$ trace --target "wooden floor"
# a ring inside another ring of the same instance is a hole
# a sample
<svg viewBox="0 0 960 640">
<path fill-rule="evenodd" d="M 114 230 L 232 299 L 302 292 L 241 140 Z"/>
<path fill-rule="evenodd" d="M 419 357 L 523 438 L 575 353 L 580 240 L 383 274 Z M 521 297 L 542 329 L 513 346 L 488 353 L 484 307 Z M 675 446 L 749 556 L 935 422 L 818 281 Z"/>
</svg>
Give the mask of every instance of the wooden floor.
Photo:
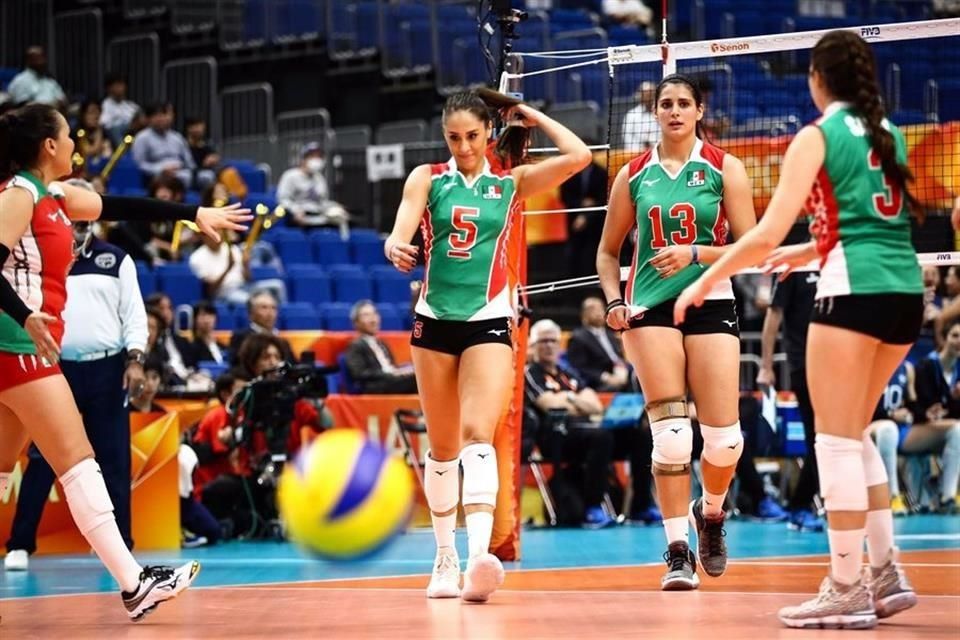
<svg viewBox="0 0 960 640">
<path fill-rule="evenodd" d="M 826 570 L 825 556 L 732 561 L 722 579 L 705 578 L 698 592 L 666 593 L 657 590 L 663 565 L 510 571 L 503 587 L 486 605 L 468 605 L 456 600 L 426 600 L 424 593 L 426 576 L 411 576 L 193 589 L 174 602 L 166 603 L 140 624 L 130 624 L 123 616 L 117 594 L 102 594 L 0 600 L 0 638 L 62 638 L 410 638 L 694 638 L 713 640 L 740 638 L 849 638 L 852 632 L 791 630 L 782 627 L 774 615 L 780 606 L 797 603 L 814 593 Z M 921 598 L 918 607 L 881 623 L 875 630 L 856 632 L 854 638 L 960 638 L 960 550 L 904 551 L 902 561 Z"/>
</svg>

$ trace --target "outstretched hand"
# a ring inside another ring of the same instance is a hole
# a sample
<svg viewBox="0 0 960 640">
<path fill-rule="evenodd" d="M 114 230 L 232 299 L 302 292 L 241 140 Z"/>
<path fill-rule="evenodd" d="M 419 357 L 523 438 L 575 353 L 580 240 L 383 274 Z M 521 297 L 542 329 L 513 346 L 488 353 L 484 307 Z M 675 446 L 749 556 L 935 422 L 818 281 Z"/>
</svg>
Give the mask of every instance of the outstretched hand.
<svg viewBox="0 0 960 640">
<path fill-rule="evenodd" d="M 250 209 L 242 207 L 239 202 L 222 207 L 200 207 L 197 212 L 196 223 L 200 230 L 205 234 L 219 242 L 221 237 L 217 230 L 228 229 L 238 231 L 245 231 L 249 226 L 242 224 L 253 218 Z"/>
<path fill-rule="evenodd" d="M 56 318 L 46 313 L 40 312 L 33 312 L 25 321 L 24 328 L 34 342 L 38 356 L 51 364 L 56 364 L 59 359 L 60 349 L 49 330 L 48 325 L 57 322 Z"/>
</svg>

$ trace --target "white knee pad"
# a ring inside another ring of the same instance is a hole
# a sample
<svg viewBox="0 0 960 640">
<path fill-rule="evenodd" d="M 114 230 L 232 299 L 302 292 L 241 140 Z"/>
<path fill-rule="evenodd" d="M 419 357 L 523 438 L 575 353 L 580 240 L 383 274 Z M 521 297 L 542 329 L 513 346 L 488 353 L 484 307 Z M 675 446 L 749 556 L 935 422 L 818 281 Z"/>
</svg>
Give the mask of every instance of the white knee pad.
<svg viewBox="0 0 960 640">
<path fill-rule="evenodd" d="M 651 423 L 651 429 L 653 444 L 652 460 L 654 475 L 681 475 L 688 474 L 690 469 L 693 435 L 690 418 L 670 418 Z"/>
<path fill-rule="evenodd" d="M 459 471 L 460 463 L 459 457 L 448 461 L 440 461 L 434 460 L 428 451 L 425 461 L 425 468 L 424 487 L 428 506 L 434 514 L 443 514 L 455 508 L 459 502 L 460 475 Z"/>
<path fill-rule="evenodd" d="M 492 445 L 485 443 L 477 443 L 466 446 L 460 453 L 460 461 L 463 467 L 463 490 L 462 505 L 476 504 L 495 505 L 499 482 L 498 476 L 496 452 Z"/>
<path fill-rule="evenodd" d="M 66 472 L 60 479 L 71 514 L 81 533 L 85 535 L 103 524 L 114 520 L 113 507 L 98 463 L 93 458 L 87 458 L 78 463 Z"/>
<path fill-rule="evenodd" d="M 702 458 L 716 467 L 730 467 L 736 465 L 743 451 L 743 439 L 740 421 L 726 427 L 713 427 L 700 423 L 701 433 L 704 443 L 702 454 Z"/>
<path fill-rule="evenodd" d="M 863 444 L 863 448 L 862 457 L 867 488 L 879 485 L 887 485 L 889 478 L 881 456 L 877 446 L 873 441 L 869 433 L 865 433 L 862 440 Z M 893 424 L 895 430 L 897 427 Z"/>
<path fill-rule="evenodd" d="M 815 448 L 821 491 L 826 509 L 830 511 L 866 511 L 868 507 L 867 485 L 865 479 L 863 456 L 863 440 L 847 438 L 818 433 L 815 439 Z"/>
</svg>

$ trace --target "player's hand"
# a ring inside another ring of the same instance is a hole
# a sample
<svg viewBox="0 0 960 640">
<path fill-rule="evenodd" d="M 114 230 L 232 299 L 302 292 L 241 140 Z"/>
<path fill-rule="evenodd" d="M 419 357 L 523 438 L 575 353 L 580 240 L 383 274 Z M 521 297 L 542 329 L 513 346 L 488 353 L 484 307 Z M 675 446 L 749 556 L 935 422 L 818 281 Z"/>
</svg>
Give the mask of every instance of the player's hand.
<svg viewBox="0 0 960 640">
<path fill-rule="evenodd" d="M 34 343 L 37 351 L 38 356 L 52 365 L 58 362 L 60 353 L 60 349 L 49 330 L 47 325 L 54 323 L 58 320 L 51 315 L 41 312 L 34 312 L 29 315 L 25 322 L 24 328 Z"/>
<path fill-rule="evenodd" d="M 417 246 L 407 243 L 397 242 L 390 245 L 386 253 L 387 257 L 398 270 L 404 273 L 409 273 L 416 265 L 419 249 Z"/>
<path fill-rule="evenodd" d="M 816 257 L 815 245 L 811 242 L 799 245 L 788 245 L 777 248 L 770 254 L 760 267 L 765 273 L 772 274 L 776 272 L 779 282 L 785 280 L 794 270 L 807 264 Z"/>
<path fill-rule="evenodd" d="M 699 307 L 703 304 L 705 297 L 709 291 L 709 287 L 705 286 L 704 279 L 700 278 L 686 288 L 677 299 L 674 308 L 674 323 L 677 327 L 685 321 L 686 314 L 688 307 L 692 306 Z"/>
<path fill-rule="evenodd" d="M 145 381 L 145 375 L 143 367 L 139 362 L 132 361 L 128 364 L 124 373 L 123 384 L 123 388 L 129 390 L 130 397 L 134 398 L 138 398 L 142 393 Z"/>
<path fill-rule="evenodd" d="M 537 117 L 539 112 L 525 104 L 519 104 L 506 110 L 503 116 L 505 124 L 508 126 L 536 127 L 538 122 Z"/>
<path fill-rule="evenodd" d="M 224 229 L 229 229 L 237 231 L 243 231 L 247 229 L 247 225 L 241 224 L 253 218 L 250 209 L 242 207 L 240 203 L 235 203 L 222 207 L 202 207 L 198 209 L 195 222 L 202 232 L 217 241 L 221 241 L 221 237 L 217 230 Z"/>
<path fill-rule="evenodd" d="M 762 367 L 759 370 L 756 380 L 758 387 L 762 388 L 775 386 L 776 382 L 776 376 L 774 371 L 772 368 Z"/>
<path fill-rule="evenodd" d="M 660 278 L 664 279 L 668 278 L 677 273 L 687 266 L 692 263 L 692 248 L 688 245 L 675 245 L 664 248 L 658 251 L 656 255 L 647 262 L 656 269 Z"/>
<path fill-rule="evenodd" d="M 625 303 L 620 305 L 616 306 L 606 313 L 606 322 L 609 327 L 616 331 L 621 331 L 629 329 L 629 325 L 631 314 L 629 307 Z"/>
</svg>

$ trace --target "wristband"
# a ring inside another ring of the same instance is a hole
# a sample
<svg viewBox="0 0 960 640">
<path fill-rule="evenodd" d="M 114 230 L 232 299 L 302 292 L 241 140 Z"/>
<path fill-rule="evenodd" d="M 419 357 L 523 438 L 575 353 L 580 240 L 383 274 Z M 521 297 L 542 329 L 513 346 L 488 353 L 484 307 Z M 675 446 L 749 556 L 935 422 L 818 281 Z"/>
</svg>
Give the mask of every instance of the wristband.
<svg viewBox="0 0 960 640">
<path fill-rule="evenodd" d="M 621 306 L 627 306 L 622 298 L 618 298 L 608 303 L 605 310 L 605 315 L 607 315 L 615 308 Z"/>
</svg>

